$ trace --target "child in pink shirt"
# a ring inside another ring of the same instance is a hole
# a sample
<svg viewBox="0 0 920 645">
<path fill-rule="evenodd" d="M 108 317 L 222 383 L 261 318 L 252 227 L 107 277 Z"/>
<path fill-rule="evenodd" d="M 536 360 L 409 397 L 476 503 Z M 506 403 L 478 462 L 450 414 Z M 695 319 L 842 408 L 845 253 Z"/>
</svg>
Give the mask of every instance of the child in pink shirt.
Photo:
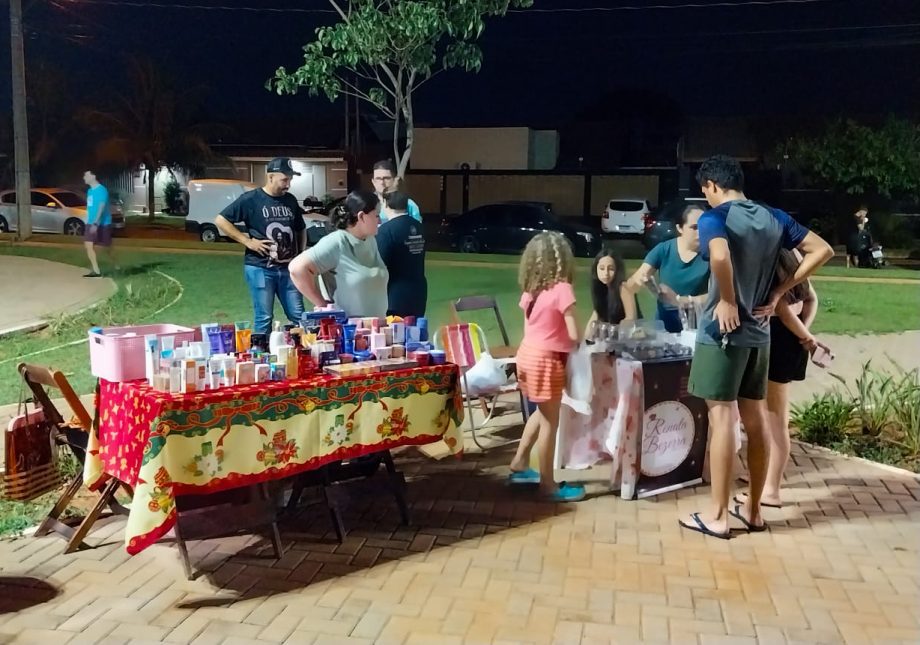
<svg viewBox="0 0 920 645">
<path fill-rule="evenodd" d="M 584 497 L 584 487 L 564 484 L 558 486 L 554 479 L 553 459 L 562 395 L 566 379 L 565 362 L 580 338 L 575 317 L 575 297 L 572 285 L 574 273 L 574 258 L 568 241 L 562 234 L 546 232 L 537 235 L 529 242 L 522 255 L 519 271 L 519 284 L 522 290 L 520 305 L 525 313 L 524 337 L 516 356 L 517 376 L 523 394 L 538 407 L 525 426 L 517 452 L 511 464 L 510 484 L 539 484 L 541 492 L 553 500 L 562 502 L 577 501 Z M 540 473 L 529 468 L 531 450 L 536 443 L 539 455 Z"/>
</svg>

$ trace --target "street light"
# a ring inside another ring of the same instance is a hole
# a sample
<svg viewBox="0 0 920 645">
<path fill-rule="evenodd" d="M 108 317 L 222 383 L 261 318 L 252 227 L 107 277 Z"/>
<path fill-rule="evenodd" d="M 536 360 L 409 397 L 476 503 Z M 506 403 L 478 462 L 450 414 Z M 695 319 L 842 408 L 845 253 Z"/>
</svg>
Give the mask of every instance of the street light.
<svg viewBox="0 0 920 645">
<path fill-rule="evenodd" d="M 22 0 L 10 0 L 12 84 L 14 151 L 17 222 L 17 237 L 23 241 L 32 235 L 31 212 L 29 153 L 24 58 L 22 14 Z"/>
</svg>

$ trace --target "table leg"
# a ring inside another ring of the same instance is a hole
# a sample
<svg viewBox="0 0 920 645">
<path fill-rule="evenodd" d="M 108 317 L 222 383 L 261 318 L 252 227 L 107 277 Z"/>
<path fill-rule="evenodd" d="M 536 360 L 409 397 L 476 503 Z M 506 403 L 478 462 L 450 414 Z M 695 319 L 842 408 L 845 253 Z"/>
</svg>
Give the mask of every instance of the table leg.
<svg viewBox="0 0 920 645">
<path fill-rule="evenodd" d="M 328 469 L 324 469 L 324 479 L 322 487 L 324 497 L 324 501 L 330 514 L 331 522 L 339 543 L 343 543 L 346 532 L 341 510 L 341 498 L 339 494 L 339 490 L 332 484 L 329 476 Z"/>
<path fill-rule="evenodd" d="M 187 546 L 181 532 L 179 517 L 177 512 L 176 522 L 173 529 L 175 535 L 177 547 L 179 551 L 181 563 L 187 580 L 193 580 L 193 572 L 190 561 Z"/>
<path fill-rule="evenodd" d="M 272 518 L 270 523 L 271 535 L 271 539 L 276 559 L 280 559 L 283 555 L 284 551 L 277 520 L 277 508 L 269 491 L 267 483 L 262 482 L 258 486 L 259 490 L 264 501 L 271 505 Z"/>
<path fill-rule="evenodd" d="M 383 459 L 388 475 L 388 479 L 399 509 L 403 524 L 407 526 L 410 524 L 410 519 L 408 506 L 406 496 L 406 483 L 404 475 L 396 469 L 391 453 L 388 450 L 382 453 Z"/>
</svg>

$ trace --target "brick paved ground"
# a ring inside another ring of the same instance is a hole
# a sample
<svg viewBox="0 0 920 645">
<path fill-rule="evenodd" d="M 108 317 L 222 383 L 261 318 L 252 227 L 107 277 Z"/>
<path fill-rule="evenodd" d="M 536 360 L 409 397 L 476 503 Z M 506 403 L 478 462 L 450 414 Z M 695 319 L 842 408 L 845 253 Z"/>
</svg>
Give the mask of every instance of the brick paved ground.
<svg viewBox="0 0 920 645">
<path fill-rule="evenodd" d="M 123 522 L 115 519 L 92 534 L 94 548 L 66 557 L 59 539 L 22 538 L 0 546 L 0 642 L 347 643 L 627 643 L 920 642 L 920 484 L 915 479 L 797 445 L 789 475 L 789 507 L 766 514 L 772 530 L 761 534 L 738 533 L 731 541 L 713 540 L 678 529 L 676 516 L 700 508 L 708 489 L 687 490 L 646 501 L 626 502 L 603 492 L 604 469 L 587 472 L 594 498 L 568 507 L 537 503 L 527 492 L 508 489 L 503 482 L 511 448 L 434 463 L 411 450 L 398 460 L 409 477 L 414 526 L 400 527 L 390 498 L 374 494 L 375 482 L 352 487 L 357 500 L 346 514 L 350 533 L 344 544 L 335 543 L 325 513 L 315 506 L 282 526 L 287 552 L 280 561 L 272 560 L 264 537 L 244 537 L 194 543 L 192 557 L 204 572 L 196 581 L 185 581 L 174 547 L 164 542 L 131 559 L 122 546 Z"/>
</svg>

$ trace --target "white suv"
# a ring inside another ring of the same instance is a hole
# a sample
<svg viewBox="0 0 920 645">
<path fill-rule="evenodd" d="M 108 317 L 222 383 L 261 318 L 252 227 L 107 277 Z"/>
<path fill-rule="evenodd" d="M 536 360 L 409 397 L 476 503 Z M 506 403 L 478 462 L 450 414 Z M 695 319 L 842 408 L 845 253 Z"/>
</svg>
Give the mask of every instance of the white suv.
<svg viewBox="0 0 920 645">
<path fill-rule="evenodd" d="M 640 198 L 614 198 L 609 201 L 601 217 L 601 230 L 606 233 L 637 236 L 643 234 L 651 211 L 648 201 Z"/>
</svg>

